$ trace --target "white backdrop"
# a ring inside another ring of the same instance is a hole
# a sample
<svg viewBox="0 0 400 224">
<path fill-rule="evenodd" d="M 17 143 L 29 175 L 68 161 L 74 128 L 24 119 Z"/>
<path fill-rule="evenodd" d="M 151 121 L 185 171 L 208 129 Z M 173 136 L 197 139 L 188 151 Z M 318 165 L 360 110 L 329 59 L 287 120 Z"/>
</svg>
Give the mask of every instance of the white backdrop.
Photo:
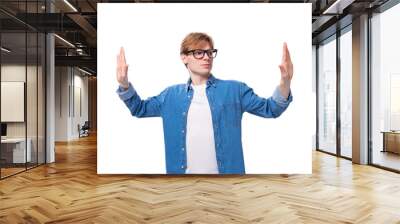
<svg viewBox="0 0 400 224">
<path fill-rule="evenodd" d="M 187 82 L 189 75 L 179 57 L 180 43 L 189 32 L 205 32 L 213 38 L 218 54 L 214 61 L 212 73 L 218 78 L 240 80 L 252 87 L 259 96 L 270 97 L 280 80 L 280 71 L 278 66 L 281 62 L 283 41 L 287 42 L 294 67 L 294 74 L 292 84 L 293 101 L 285 112 L 277 119 L 266 119 L 245 113 L 242 122 L 242 136 L 246 173 L 250 174 L 285 173 L 296 173 L 307 174 L 311 173 L 312 136 L 315 124 L 312 88 L 311 53 L 311 4 L 266 4 L 262 3 L 226 4 L 194 4 L 159 4 L 155 3 L 133 4 L 120 4 L 100 3 L 98 7 L 98 156 L 97 173 L 102 174 L 159 174 L 166 173 L 162 118 L 140 118 L 132 117 L 128 109 L 119 98 L 116 92 L 118 85 L 116 78 L 116 57 L 121 46 L 125 48 L 127 63 L 129 67 L 128 78 L 143 99 L 159 94 L 166 87 L 174 84 Z"/>
</svg>

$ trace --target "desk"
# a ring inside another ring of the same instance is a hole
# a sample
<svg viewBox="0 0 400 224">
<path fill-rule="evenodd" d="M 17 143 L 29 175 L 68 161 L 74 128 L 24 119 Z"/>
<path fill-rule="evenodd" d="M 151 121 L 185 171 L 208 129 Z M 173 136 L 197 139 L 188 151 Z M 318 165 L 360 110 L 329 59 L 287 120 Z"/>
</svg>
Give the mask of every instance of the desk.
<svg viewBox="0 0 400 224">
<path fill-rule="evenodd" d="M 5 162 L 14 163 L 20 163 L 31 162 L 31 148 L 32 142 L 30 138 L 27 138 L 27 146 L 26 155 L 25 152 L 25 138 L 7 138 L 5 139 L 1 139 L 2 151 L 1 153 L 3 158 L 7 161 Z"/>
<path fill-rule="evenodd" d="M 400 131 L 383 131 L 380 133 L 383 133 L 383 148 L 382 152 L 390 152 L 400 154 Z"/>
</svg>

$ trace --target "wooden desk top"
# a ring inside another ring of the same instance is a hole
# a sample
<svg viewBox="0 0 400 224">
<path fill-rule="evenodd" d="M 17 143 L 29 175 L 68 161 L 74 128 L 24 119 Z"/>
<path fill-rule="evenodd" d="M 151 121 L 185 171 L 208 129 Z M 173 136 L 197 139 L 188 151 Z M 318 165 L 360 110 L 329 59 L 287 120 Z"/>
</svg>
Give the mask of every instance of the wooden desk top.
<svg viewBox="0 0 400 224">
<path fill-rule="evenodd" d="M 381 133 L 385 133 L 394 134 L 400 134 L 400 131 L 381 131 Z"/>
<path fill-rule="evenodd" d="M 1 139 L 1 143 L 17 143 L 24 142 L 25 140 L 25 138 L 7 138 L 5 139 Z M 30 138 L 28 138 L 27 141 L 30 141 Z"/>
</svg>

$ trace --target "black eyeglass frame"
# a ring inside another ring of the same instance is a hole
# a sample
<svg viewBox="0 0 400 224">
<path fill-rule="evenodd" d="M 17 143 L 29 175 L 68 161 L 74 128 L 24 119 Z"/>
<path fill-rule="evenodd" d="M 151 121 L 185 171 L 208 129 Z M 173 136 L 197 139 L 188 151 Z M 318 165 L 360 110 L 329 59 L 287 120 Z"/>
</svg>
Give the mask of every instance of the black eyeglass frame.
<svg viewBox="0 0 400 224">
<path fill-rule="evenodd" d="M 192 53 L 193 57 L 197 59 L 202 59 L 205 55 L 206 51 L 208 56 L 210 58 L 215 58 L 217 55 L 218 50 L 216 49 L 211 49 L 205 50 L 199 49 L 196 49 L 192 50 L 186 51 L 186 54 L 188 54 Z M 194 53 L 197 51 L 201 51 L 202 54 L 200 58 L 196 57 Z M 212 55 L 215 53 L 215 56 Z M 212 53 L 209 53 L 210 52 Z"/>
</svg>

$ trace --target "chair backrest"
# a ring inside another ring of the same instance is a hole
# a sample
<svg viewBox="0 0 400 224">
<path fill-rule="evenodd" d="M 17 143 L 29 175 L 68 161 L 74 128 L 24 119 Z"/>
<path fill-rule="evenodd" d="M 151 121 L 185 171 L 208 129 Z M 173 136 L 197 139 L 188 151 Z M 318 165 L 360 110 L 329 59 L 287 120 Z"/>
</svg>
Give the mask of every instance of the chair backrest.
<svg viewBox="0 0 400 224">
<path fill-rule="evenodd" d="M 83 124 L 82 128 L 89 128 L 90 126 L 89 125 L 89 121 L 85 121 L 84 126 Z"/>
</svg>

